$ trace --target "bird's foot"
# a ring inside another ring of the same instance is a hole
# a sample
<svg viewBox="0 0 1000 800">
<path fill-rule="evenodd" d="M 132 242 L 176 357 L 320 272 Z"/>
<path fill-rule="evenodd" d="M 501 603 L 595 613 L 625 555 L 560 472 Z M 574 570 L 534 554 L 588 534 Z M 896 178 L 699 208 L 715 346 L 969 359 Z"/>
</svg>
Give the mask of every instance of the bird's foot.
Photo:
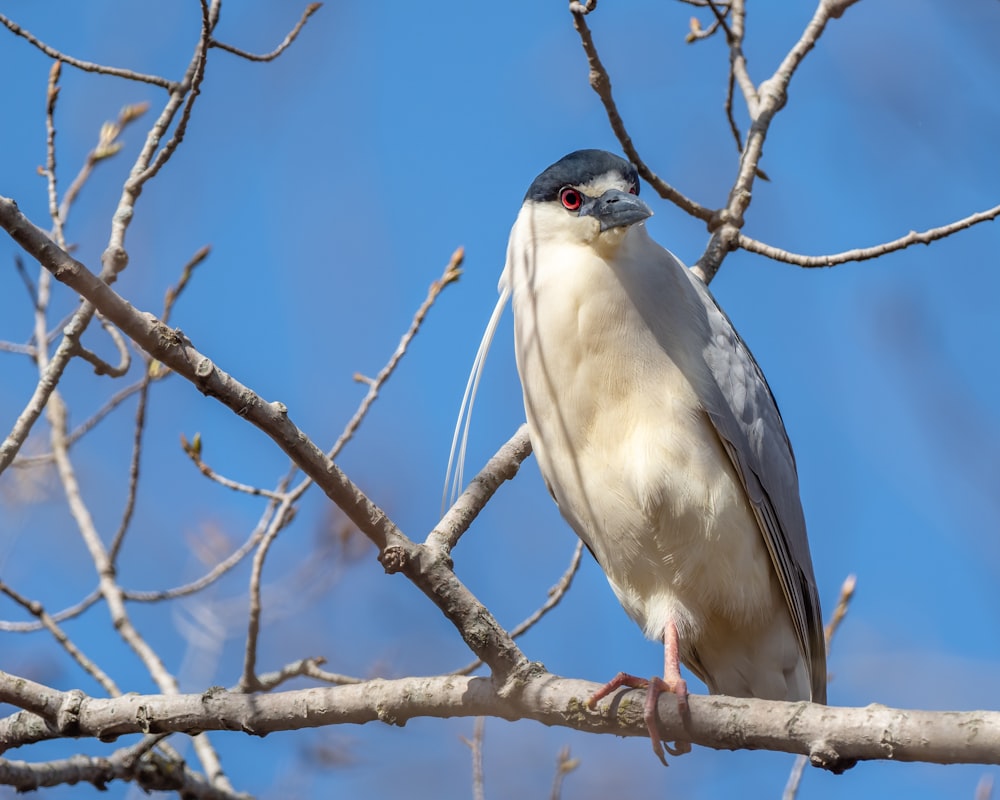
<svg viewBox="0 0 1000 800">
<path fill-rule="evenodd" d="M 658 701 L 660 694 L 666 691 L 676 695 L 679 713 L 683 722 L 689 715 L 687 699 L 688 693 L 686 683 L 683 678 L 678 677 L 670 681 L 655 676 L 650 679 L 641 678 L 621 671 L 612 680 L 608 682 L 589 698 L 587 707 L 594 708 L 597 702 L 622 687 L 635 689 L 646 688 L 647 694 L 644 706 L 644 717 L 654 752 L 662 763 L 667 766 L 663 742 L 658 730 Z M 692 746 L 687 741 L 676 741 L 673 747 L 666 745 L 666 751 L 675 756 L 690 752 Z"/>
</svg>

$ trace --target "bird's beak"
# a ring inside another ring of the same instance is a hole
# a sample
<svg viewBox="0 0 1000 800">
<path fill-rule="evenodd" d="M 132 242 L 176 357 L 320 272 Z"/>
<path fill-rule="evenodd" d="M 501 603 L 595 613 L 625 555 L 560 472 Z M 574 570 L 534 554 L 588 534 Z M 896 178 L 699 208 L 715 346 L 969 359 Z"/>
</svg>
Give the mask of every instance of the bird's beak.
<svg viewBox="0 0 1000 800">
<path fill-rule="evenodd" d="M 649 218 L 653 213 L 649 206 L 635 195 L 611 188 L 599 197 L 589 201 L 579 211 L 579 216 L 588 215 L 593 216 L 599 221 L 602 232 L 619 227 L 626 227 Z"/>
</svg>

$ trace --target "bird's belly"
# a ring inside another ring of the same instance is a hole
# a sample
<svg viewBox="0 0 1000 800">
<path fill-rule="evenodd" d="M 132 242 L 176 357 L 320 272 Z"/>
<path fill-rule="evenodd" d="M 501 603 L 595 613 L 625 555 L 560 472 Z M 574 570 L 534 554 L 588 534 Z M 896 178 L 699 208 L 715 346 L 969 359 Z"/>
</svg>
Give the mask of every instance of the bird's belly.
<svg viewBox="0 0 1000 800">
<path fill-rule="evenodd" d="M 594 553 L 624 608 L 650 638 L 659 639 L 666 614 L 677 623 L 682 640 L 696 646 L 701 634 L 718 623 L 751 628 L 768 620 L 781 600 L 766 548 L 742 487 L 712 425 L 699 405 L 691 376 L 662 349 L 641 326 L 626 322 L 614 330 L 600 330 L 591 324 L 570 336 L 539 330 L 537 341 L 559 341 L 558 350 L 541 347 L 519 353 L 528 419 L 539 466 L 566 519 Z M 625 341 L 625 330 L 639 338 Z"/>
</svg>

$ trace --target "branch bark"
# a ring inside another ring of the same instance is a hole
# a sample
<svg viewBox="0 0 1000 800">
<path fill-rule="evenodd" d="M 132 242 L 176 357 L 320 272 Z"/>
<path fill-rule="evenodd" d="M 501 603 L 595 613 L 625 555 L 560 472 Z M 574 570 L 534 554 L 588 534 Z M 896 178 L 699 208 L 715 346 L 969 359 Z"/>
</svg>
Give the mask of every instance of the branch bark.
<svg viewBox="0 0 1000 800">
<path fill-rule="evenodd" d="M 212 689 L 200 695 L 130 695 L 109 699 L 85 697 L 81 692 L 62 692 L 0 672 L 0 700 L 31 708 L 0 720 L 0 751 L 43 740 L 65 737 L 93 737 L 108 741 L 127 734 L 233 730 L 261 736 L 274 732 L 341 724 L 363 724 L 376 721 L 401 726 L 413 718 L 497 717 L 510 720 L 531 719 L 543 724 L 588 732 L 649 738 L 643 717 L 644 691 L 630 690 L 610 697 L 590 711 L 585 702 L 601 685 L 542 672 L 526 680 L 517 696 L 503 696 L 488 678 L 452 676 L 417 677 L 254 695 Z M 673 696 L 662 695 L 659 710 L 663 735 L 716 749 L 765 749 L 807 755 L 813 764 L 839 773 L 860 760 L 918 761 L 936 763 L 1000 763 L 1000 711 L 922 711 L 891 708 L 876 704 L 855 708 L 713 696 L 690 696 L 690 719 L 682 723 Z"/>
</svg>

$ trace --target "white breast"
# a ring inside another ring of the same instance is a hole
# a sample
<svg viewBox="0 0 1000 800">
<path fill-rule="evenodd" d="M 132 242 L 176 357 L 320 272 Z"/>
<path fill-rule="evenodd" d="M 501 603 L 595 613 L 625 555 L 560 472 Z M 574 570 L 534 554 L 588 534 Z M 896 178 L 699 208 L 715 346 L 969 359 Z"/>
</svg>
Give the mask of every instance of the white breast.
<svg viewBox="0 0 1000 800">
<path fill-rule="evenodd" d="M 622 605 L 652 639 L 660 639 L 663 620 L 673 615 L 686 651 L 698 648 L 702 632 L 721 625 L 728 629 L 754 628 L 777 612 L 787 615 L 764 544 L 735 473 L 698 401 L 698 383 L 712 379 L 700 355 L 698 301 L 682 264 L 648 237 L 643 224 L 629 227 L 612 259 L 587 244 L 566 245 L 532 238 L 519 220 L 512 235 L 506 275 L 513 292 L 516 353 L 532 440 L 541 470 L 565 518 L 596 555 Z"/>
</svg>

